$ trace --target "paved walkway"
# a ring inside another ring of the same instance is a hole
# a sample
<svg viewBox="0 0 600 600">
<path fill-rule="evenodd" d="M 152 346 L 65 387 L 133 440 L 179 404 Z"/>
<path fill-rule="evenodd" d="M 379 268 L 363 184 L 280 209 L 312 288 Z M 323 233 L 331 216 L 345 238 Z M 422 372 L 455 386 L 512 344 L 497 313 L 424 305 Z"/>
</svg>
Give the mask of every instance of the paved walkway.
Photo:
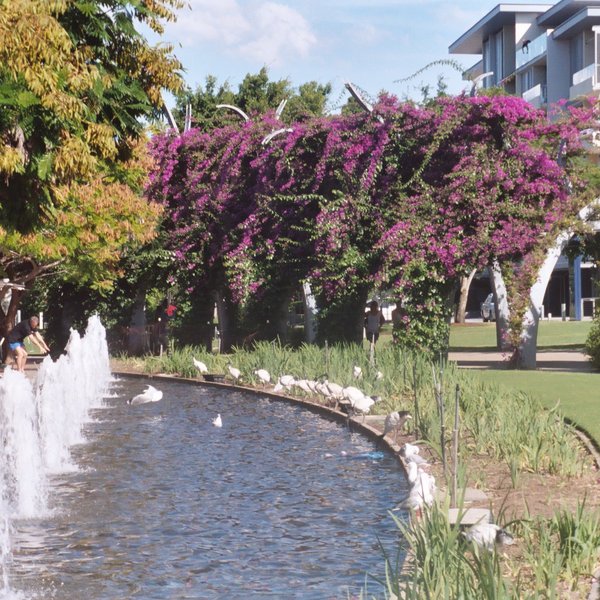
<svg viewBox="0 0 600 600">
<path fill-rule="evenodd" d="M 583 352 L 576 350 L 563 350 L 557 351 L 543 350 L 537 352 L 537 369 L 551 371 L 582 372 L 592 373 L 596 372 L 588 358 Z M 483 350 L 481 351 L 449 352 L 449 360 L 454 361 L 461 367 L 483 369 L 508 369 L 509 354 L 496 351 Z"/>
</svg>

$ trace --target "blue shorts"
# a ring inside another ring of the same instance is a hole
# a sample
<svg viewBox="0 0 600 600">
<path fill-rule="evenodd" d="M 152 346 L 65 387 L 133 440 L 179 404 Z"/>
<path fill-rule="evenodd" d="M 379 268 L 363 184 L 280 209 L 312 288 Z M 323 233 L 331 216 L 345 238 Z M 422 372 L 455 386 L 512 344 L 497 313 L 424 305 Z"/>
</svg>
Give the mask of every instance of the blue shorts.
<svg viewBox="0 0 600 600">
<path fill-rule="evenodd" d="M 15 342 L 13 343 L 9 343 L 9 347 L 11 350 L 15 350 L 20 347 L 24 347 L 24 346 L 23 342 Z"/>
</svg>

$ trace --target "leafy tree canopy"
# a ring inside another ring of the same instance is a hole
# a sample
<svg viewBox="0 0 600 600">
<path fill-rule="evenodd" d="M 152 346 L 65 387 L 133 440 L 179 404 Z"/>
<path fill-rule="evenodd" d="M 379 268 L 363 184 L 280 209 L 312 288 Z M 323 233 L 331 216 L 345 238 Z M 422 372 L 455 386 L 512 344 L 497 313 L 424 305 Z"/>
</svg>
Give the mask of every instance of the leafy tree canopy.
<svg viewBox="0 0 600 600">
<path fill-rule="evenodd" d="M 267 68 L 263 66 L 258 73 L 246 75 L 235 92 L 227 81 L 219 85 L 216 78 L 212 75 L 207 76 L 204 85 L 198 85 L 194 91 L 188 88 L 177 95 L 174 115 L 182 130 L 187 105 L 191 105 L 193 126 L 203 130 L 211 129 L 229 124 L 236 124 L 240 117 L 234 113 L 217 109 L 217 104 L 228 104 L 238 107 L 249 115 L 254 117 L 274 111 L 284 99 L 288 101 L 281 115 L 281 122 L 289 124 L 307 117 L 323 116 L 331 89 L 331 84 L 320 84 L 314 81 L 308 82 L 294 88 L 288 79 L 270 81 Z"/>
<path fill-rule="evenodd" d="M 255 302 L 285 281 L 296 282 L 309 278 L 320 295 L 324 312 L 345 304 L 348 297 L 359 298 L 374 286 L 390 287 L 412 307 L 414 321 L 406 321 L 413 329 L 430 317 L 438 324 L 447 310 L 444 300 L 457 277 L 495 261 L 524 266 L 514 279 L 531 281 L 534 258 L 550 244 L 559 230 L 571 224 L 587 195 L 575 160 L 559 166 L 555 156 L 561 140 L 566 140 L 569 157 L 577 155 L 579 130 L 592 115 L 574 115 L 550 124 L 543 113 L 517 97 L 439 97 L 420 107 L 382 94 L 372 113 L 346 114 L 294 123 L 292 131 L 263 143 L 266 134 L 280 126 L 271 114 L 206 132 L 195 129 L 181 136 L 169 134 L 155 140 L 154 149 L 157 165 L 149 191 L 151 198 L 166 205 L 168 233 L 178 266 L 177 278 L 185 278 L 187 288 L 226 285 L 235 300 L 241 303 Z"/>
<path fill-rule="evenodd" d="M 162 90 L 175 92 L 181 88 L 180 64 L 167 45 L 152 47 L 137 30 L 142 22 L 160 34 L 163 21 L 174 19 L 174 10 L 182 5 L 181 0 L 0 0 L 0 270 L 14 281 L 30 284 L 37 276 L 57 271 L 65 278 L 102 289 L 118 274 L 117 264 L 123 250 L 148 241 L 154 236 L 161 209 L 143 198 L 141 193 L 150 164 L 143 122 L 162 111 Z M 13 294 L 12 312 L 20 294 Z"/>
</svg>

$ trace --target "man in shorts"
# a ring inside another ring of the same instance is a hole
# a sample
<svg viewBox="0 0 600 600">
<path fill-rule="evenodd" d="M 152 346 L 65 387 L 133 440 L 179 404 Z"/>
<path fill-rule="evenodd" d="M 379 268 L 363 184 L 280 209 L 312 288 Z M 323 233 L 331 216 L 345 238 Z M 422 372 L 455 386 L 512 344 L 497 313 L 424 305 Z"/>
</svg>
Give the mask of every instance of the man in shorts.
<svg viewBox="0 0 600 600">
<path fill-rule="evenodd" d="M 7 341 L 11 354 L 14 358 L 16 371 L 24 372 L 28 354 L 27 353 L 24 346 L 24 339 L 29 338 L 38 347 L 43 354 L 51 352 L 49 348 L 38 331 L 39 320 L 37 316 L 33 316 L 28 319 L 20 322 L 7 334 Z"/>
</svg>

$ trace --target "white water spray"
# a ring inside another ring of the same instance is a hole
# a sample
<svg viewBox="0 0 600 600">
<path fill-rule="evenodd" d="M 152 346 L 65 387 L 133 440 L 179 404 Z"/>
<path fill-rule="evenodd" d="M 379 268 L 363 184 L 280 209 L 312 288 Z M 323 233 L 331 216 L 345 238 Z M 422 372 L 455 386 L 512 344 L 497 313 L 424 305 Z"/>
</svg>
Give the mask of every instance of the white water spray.
<svg viewBox="0 0 600 600">
<path fill-rule="evenodd" d="M 97 316 L 89 318 L 85 335 L 82 339 L 76 331 L 72 331 L 65 353 L 55 362 L 46 356 L 39 368 L 36 382 L 33 386 L 24 374 L 8 369 L 0 381 L 0 541 L 2 580 L 1 598 L 17 598 L 9 589 L 8 567 L 11 555 L 10 530 L 13 519 L 40 517 L 47 513 L 47 475 L 76 470 L 70 455 L 70 446 L 83 442 L 82 426 L 88 419 L 89 409 L 101 406 L 111 377 L 104 328 Z"/>
</svg>

